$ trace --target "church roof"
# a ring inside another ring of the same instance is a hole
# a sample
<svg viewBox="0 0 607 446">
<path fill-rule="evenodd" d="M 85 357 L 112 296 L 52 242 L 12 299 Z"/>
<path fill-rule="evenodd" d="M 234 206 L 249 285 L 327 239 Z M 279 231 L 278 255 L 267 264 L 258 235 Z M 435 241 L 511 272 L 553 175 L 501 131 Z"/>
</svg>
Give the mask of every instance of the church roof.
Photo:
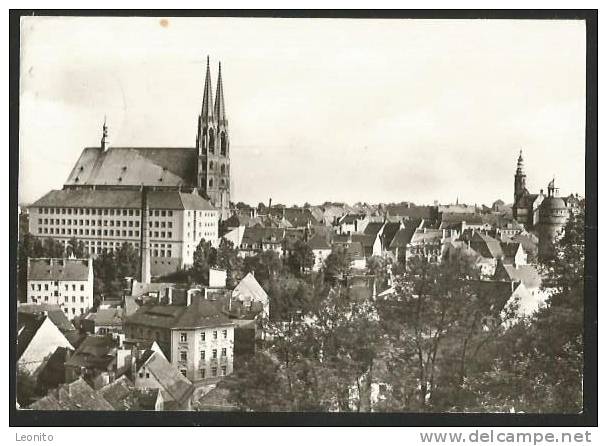
<svg viewBox="0 0 607 446">
<path fill-rule="evenodd" d="M 97 189 L 87 189 L 74 189 L 52 190 L 31 205 L 33 207 L 73 207 L 141 209 L 141 190 Z M 151 209 L 190 210 L 211 210 L 215 209 L 209 202 L 197 194 L 175 191 L 148 191 L 148 204 Z"/>
<path fill-rule="evenodd" d="M 197 163 L 198 152 L 196 148 L 160 148 L 138 147 L 111 147 L 104 151 L 97 147 L 90 147 L 84 149 L 64 184 L 69 186 L 84 185 L 154 186 L 185 187 L 196 187 Z"/>
</svg>

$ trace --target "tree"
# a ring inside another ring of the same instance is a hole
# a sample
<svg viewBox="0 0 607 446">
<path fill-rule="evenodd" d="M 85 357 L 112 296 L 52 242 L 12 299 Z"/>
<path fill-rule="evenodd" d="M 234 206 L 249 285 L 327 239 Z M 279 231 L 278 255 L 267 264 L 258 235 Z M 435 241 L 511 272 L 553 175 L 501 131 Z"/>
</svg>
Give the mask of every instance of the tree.
<svg viewBox="0 0 607 446">
<path fill-rule="evenodd" d="M 222 238 L 216 253 L 216 264 L 211 266 L 215 266 L 226 271 L 227 279 L 227 285 L 230 289 L 234 287 L 242 277 L 243 263 L 242 259 L 238 256 L 238 250 L 234 248 L 234 244 L 230 241 Z"/>
<path fill-rule="evenodd" d="M 482 296 L 474 285 L 475 271 L 469 263 L 457 258 L 452 261 L 434 265 L 423 259 L 413 259 L 409 262 L 406 276 L 397 283 L 395 294 L 377 303 L 382 324 L 391 342 L 391 365 L 395 371 L 393 386 L 401 387 L 399 381 L 411 382 L 410 370 L 415 370 L 415 384 L 410 386 L 417 394 L 411 394 L 404 391 L 398 409 L 428 410 L 437 407 L 447 388 L 458 391 L 464 381 L 468 358 L 476 348 L 471 348 L 471 343 L 480 341 L 477 337 L 487 327 L 501 327 L 500 304 L 489 296 Z M 453 363 L 453 358 L 446 360 L 452 351 L 456 351 L 458 360 Z M 398 371 L 405 370 L 403 377 Z"/>
<path fill-rule="evenodd" d="M 28 371 L 20 366 L 18 366 L 16 379 L 17 389 L 16 393 L 17 401 L 21 407 L 26 407 L 30 405 L 34 400 L 37 395 L 36 388 L 36 384 L 34 379 Z"/>
<path fill-rule="evenodd" d="M 201 239 L 193 255 L 193 264 L 191 268 L 192 276 L 198 283 L 208 283 L 209 279 L 209 271 L 210 267 L 216 264 L 217 258 L 217 253 L 216 249 L 212 247 L 211 242 L 204 239 Z"/>
<path fill-rule="evenodd" d="M 330 282 L 334 283 L 345 275 L 350 270 L 352 259 L 347 249 L 342 247 L 335 247 L 325 260 L 324 265 L 325 279 Z"/>
<path fill-rule="evenodd" d="M 308 244 L 301 240 L 296 240 L 288 251 L 287 264 L 292 273 L 298 276 L 301 276 L 303 272 L 312 268 L 315 261 L 313 252 Z"/>
<path fill-rule="evenodd" d="M 280 275 L 283 269 L 283 264 L 278 254 L 272 250 L 266 250 L 254 256 L 250 256 L 245 258 L 243 263 L 244 273 L 253 272 L 257 281 L 267 290 L 270 282 Z"/>
<path fill-rule="evenodd" d="M 85 246 L 83 242 L 78 240 L 73 236 L 68 242 L 65 249 L 65 253 L 68 257 L 73 256 L 76 258 L 86 258 Z"/>
</svg>

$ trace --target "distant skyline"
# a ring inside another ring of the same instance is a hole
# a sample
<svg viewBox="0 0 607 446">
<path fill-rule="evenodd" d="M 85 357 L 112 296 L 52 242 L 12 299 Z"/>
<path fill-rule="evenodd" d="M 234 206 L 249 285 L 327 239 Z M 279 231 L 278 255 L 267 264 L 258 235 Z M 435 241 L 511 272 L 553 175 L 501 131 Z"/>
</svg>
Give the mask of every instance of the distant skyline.
<svg viewBox="0 0 607 446">
<path fill-rule="evenodd" d="M 108 119 L 110 146 L 195 147 L 196 121 L 201 105 L 206 57 L 210 55 L 214 88 L 220 60 L 230 129 L 233 202 L 296 204 L 334 201 L 379 203 L 410 201 L 420 204 L 443 203 L 491 204 L 496 199 L 512 202 L 514 174 L 519 150 L 523 149 L 528 189 L 537 194 L 555 176 L 562 195 L 585 192 L 585 29 L 583 21 L 282 19 L 210 18 L 147 18 L 25 17 L 21 23 L 20 159 L 19 202 L 31 203 L 52 189 L 60 189 L 84 147 L 99 145 L 104 114 Z"/>
</svg>

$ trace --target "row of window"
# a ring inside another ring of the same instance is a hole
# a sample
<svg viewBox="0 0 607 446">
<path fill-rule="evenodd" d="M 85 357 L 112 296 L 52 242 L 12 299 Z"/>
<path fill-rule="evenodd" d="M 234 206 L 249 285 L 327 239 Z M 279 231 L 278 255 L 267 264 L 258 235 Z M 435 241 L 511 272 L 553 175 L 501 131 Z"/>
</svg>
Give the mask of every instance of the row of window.
<svg viewBox="0 0 607 446">
<path fill-rule="evenodd" d="M 38 234 L 70 235 L 97 236 L 133 237 L 139 238 L 140 234 L 140 230 L 125 230 L 103 229 L 105 230 L 86 229 L 56 228 L 38 227 Z M 149 236 L 156 238 L 173 238 L 173 234 L 172 231 L 149 231 Z"/>
<path fill-rule="evenodd" d="M 186 332 L 181 332 L 180 335 L 180 342 L 187 342 L 188 340 L 188 333 Z M 206 335 L 205 331 L 200 333 L 200 339 L 203 343 L 206 339 Z M 213 330 L 212 335 L 213 339 L 218 339 L 218 330 Z M 227 339 L 228 330 L 222 330 L 222 335 L 223 339 Z"/>
<path fill-rule="evenodd" d="M 32 297 L 32 301 L 35 303 L 38 302 L 42 302 L 42 300 L 44 300 L 44 302 L 48 302 L 49 301 L 49 297 L 44 295 L 44 299 L 42 299 L 42 296 L 37 296 L 37 298 Z M 85 298 L 84 296 L 80 296 L 80 303 L 84 303 L 85 302 Z M 65 296 L 64 299 L 65 303 L 69 303 L 69 296 Z M 76 303 L 76 296 L 72 296 L 71 301 L 72 303 Z M 57 291 L 53 296 L 58 297 Z"/>
<path fill-rule="evenodd" d="M 188 355 L 188 351 L 180 351 L 180 361 L 185 362 L 187 362 Z M 200 360 L 203 361 L 206 359 L 206 351 L 201 349 L 200 354 Z M 212 353 L 212 359 L 217 359 L 218 357 L 218 351 L 217 349 L 213 349 L 211 355 Z M 221 351 L 221 357 L 227 357 L 227 348 L 222 348 Z"/>
<path fill-rule="evenodd" d="M 94 220 L 85 219 L 75 220 L 70 219 L 38 218 L 38 224 L 41 225 L 45 224 L 56 225 L 92 226 L 96 226 L 137 227 L 141 226 L 139 220 Z M 149 224 L 150 228 L 154 222 L 158 228 L 159 226 L 159 221 L 151 222 L 150 220 Z M 172 222 L 167 222 L 169 228 L 172 228 Z M 165 223 L 163 220 L 161 227 L 165 228 Z"/>
<path fill-rule="evenodd" d="M 41 291 L 42 289 L 42 284 L 31 284 L 31 287 L 33 291 Z M 49 284 L 45 282 L 44 286 L 44 290 L 47 291 L 49 290 Z M 85 285 L 84 284 L 80 284 L 79 289 L 80 287 L 80 291 L 84 291 L 85 287 Z M 72 284 L 72 291 L 76 291 L 77 287 L 76 284 Z M 69 285 L 65 283 L 64 288 L 65 286 L 65 291 L 69 291 Z M 59 286 L 59 284 L 56 280 L 54 283 L 55 286 Z"/>
<path fill-rule="evenodd" d="M 140 209 L 101 209 L 91 208 L 93 209 L 85 208 L 52 208 L 41 207 L 38 211 L 42 214 L 86 215 L 131 216 L 140 216 Z M 167 217 L 173 217 L 173 210 L 150 210 L 148 216 Z"/>
<path fill-rule="evenodd" d="M 205 379 L 207 374 L 205 368 L 203 368 L 199 370 L 200 378 Z M 211 367 L 211 375 L 212 377 L 216 377 L 218 372 L 218 368 L 216 367 Z M 225 366 L 221 366 L 220 371 L 221 369 L 221 376 L 226 376 L 227 372 L 227 367 Z M 180 371 L 184 377 L 187 377 L 187 370 L 183 369 L 180 370 Z"/>
</svg>

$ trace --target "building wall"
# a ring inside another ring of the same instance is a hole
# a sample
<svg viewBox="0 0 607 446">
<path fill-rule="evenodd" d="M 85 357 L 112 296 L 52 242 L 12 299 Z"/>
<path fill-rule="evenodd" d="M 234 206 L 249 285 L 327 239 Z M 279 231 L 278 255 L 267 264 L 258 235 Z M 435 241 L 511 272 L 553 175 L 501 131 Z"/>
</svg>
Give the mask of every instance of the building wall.
<svg viewBox="0 0 607 446">
<path fill-rule="evenodd" d="M 211 328 L 181 329 L 172 330 L 171 362 L 192 382 L 198 382 L 212 379 L 231 374 L 233 370 L 234 326 L 230 325 Z"/>
<path fill-rule="evenodd" d="M 52 238 L 66 244 L 73 237 L 84 243 L 86 252 L 92 255 L 100 254 L 104 250 L 116 250 L 124 243 L 129 243 L 139 250 L 141 235 L 140 221 L 141 221 L 140 209 L 102 208 L 74 208 L 30 207 L 29 231 L 32 235 L 42 238 Z M 193 253 L 201 238 L 213 241 L 218 240 L 218 228 L 219 210 L 186 210 L 150 209 L 150 214 L 148 219 L 151 268 L 153 275 L 161 275 L 191 265 L 193 261 Z"/>
<path fill-rule="evenodd" d="M 93 272 L 92 263 L 89 262 L 89 268 L 87 280 L 72 281 L 54 280 L 28 280 L 27 287 L 27 303 L 39 304 L 46 303 L 60 306 L 68 317 L 71 318 L 87 313 L 93 306 Z"/>
</svg>

